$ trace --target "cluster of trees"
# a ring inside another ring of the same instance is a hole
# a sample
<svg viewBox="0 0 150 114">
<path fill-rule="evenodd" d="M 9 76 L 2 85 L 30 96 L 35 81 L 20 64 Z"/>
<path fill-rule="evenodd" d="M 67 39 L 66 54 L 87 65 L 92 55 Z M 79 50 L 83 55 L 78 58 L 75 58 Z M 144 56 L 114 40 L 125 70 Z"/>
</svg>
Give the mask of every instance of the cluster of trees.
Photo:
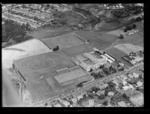
<svg viewBox="0 0 150 114">
<path fill-rule="evenodd" d="M 126 27 L 125 26 L 124 32 L 127 32 L 129 30 L 136 29 L 137 25 L 135 24 L 131 24 L 133 25 L 130 25 Z"/>
<path fill-rule="evenodd" d="M 5 24 L 2 25 L 2 42 L 6 42 L 10 40 L 11 39 L 15 40 L 17 42 L 21 42 L 25 40 L 29 39 L 31 38 L 26 36 L 26 31 L 29 31 L 30 30 L 30 26 L 28 24 L 26 25 L 22 24 L 24 25 L 21 25 L 13 21 L 9 20 L 5 20 Z"/>
<path fill-rule="evenodd" d="M 112 12 L 113 16 L 117 18 L 124 18 L 129 16 L 129 12 L 128 12 L 124 10 L 115 10 L 113 11 Z"/>
<path fill-rule="evenodd" d="M 83 83 L 86 83 L 88 81 L 82 81 L 84 82 L 79 82 L 81 83 L 77 84 L 77 87 L 83 87 Z"/>
<path fill-rule="evenodd" d="M 103 78 L 105 76 L 103 72 L 98 72 L 100 73 L 92 73 L 91 75 L 96 79 Z"/>
</svg>

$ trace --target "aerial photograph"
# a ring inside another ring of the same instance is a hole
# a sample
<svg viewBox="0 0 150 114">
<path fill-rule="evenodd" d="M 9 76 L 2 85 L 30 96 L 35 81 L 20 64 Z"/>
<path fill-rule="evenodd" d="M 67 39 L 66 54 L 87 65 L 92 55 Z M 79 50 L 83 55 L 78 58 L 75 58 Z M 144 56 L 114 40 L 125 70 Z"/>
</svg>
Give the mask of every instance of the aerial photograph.
<svg viewBox="0 0 150 114">
<path fill-rule="evenodd" d="M 48 107 L 52 108 L 59 107 L 71 107 L 69 108 L 80 107 L 84 108 L 87 107 L 144 107 L 144 28 L 144 3 L 74 3 L 66 3 L 20 4 L 12 4 L 1 4 L 2 11 L 1 15 L 2 35 L 2 107 Z"/>
</svg>

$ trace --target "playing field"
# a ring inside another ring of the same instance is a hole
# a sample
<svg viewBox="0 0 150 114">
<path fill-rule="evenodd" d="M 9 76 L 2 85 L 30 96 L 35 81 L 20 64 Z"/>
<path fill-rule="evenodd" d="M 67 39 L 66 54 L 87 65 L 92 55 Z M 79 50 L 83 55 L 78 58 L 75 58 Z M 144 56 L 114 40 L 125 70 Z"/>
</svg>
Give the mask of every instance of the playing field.
<svg viewBox="0 0 150 114">
<path fill-rule="evenodd" d="M 80 54 L 87 52 L 93 51 L 93 50 L 92 46 L 84 44 L 77 46 L 65 49 L 61 50 L 63 53 L 70 57 Z"/>
<path fill-rule="evenodd" d="M 14 64 L 17 70 L 19 70 L 20 74 L 21 78 L 22 77 L 26 80 L 25 83 L 27 88 L 31 94 L 35 103 L 36 102 L 52 97 L 69 88 L 75 87 L 75 83 L 76 84 L 80 81 L 85 81 L 91 80 L 91 76 L 88 75 L 84 70 L 79 67 L 77 67 L 74 63 L 70 61 L 70 59 L 60 52 L 56 52 L 54 53 L 47 53 L 30 57 L 29 57 L 15 61 Z M 83 79 L 81 80 L 79 79 L 81 78 Z M 81 77 L 86 77 L 84 78 Z"/>
<path fill-rule="evenodd" d="M 32 31 L 26 34 L 36 39 L 42 39 L 52 37 L 57 36 L 71 32 L 70 29 L 61 27 L 62 28 L 51 28 L 47 27 L 49 28 L 38 28 L 38 30 Z"/>
<path fill-rule="evenodd" d="M 58 44 L 59 48 L 59 49 L 68 48 L 76 46 L 83 44 L 84 44 L 84 41 L 81 39 L 80 39 L 73 34 L 74 33 L 68 33 L 70 34 L 66 34 L 54 37 L 43 39 L 41 40 L 50 48 L 56 47 Z"/>
<path fill-rule="evenodd" d="M 120 40 L 119 39 L 118 44 L 126 43 L 129 43 L 141 46 L 143 46 L 144 42 L 144 36 L 143 32 L 140 32 L 136 33 L 132 35 L 128 36 L 129 35 L 123 37 L 125 38 Z"/>
<path fill-rule="evenodd" d="M 62 69 L 65 68 L 70 68 L 75 66 L 75 64 L 70 61 L 66 56 L 62 54 L 57 52 L 58 53 L 47 53 L 34 56 L 25 58 L 23 59 L 18 60 L 14 62 L 15 67 L 19 70 L 24 77 L 25 78 L 33 79 L 37 79 L 44 75 L 44 74 L 48 74 L 47 73 L 51 76 L 55 75 L 56 74 L 56 70 Z"/>
<path fill-rule="evenodd" d="M 96 47 L 100 49 L 103 49 L 109 46 L 118 39 L 116 38 L 118 37 L 116 37 L 112 35 L 107 34 L 98 32 L 94 32 L 82 31 L 79 31 L 75 32 L 78 36 L 86 40 L 90 40 L 89 41 L 91 45 Z"/>
<path fill-rule="evenodd" d="M 55 75 L 55 79 L 60 83 L 62 83 L 78 78 L 86 75 L 88 74 L 84 73 L 86 72 L 81 69 L 75 69 L 75 70 L 61 74 L 60 74 L 56 76 Z"/>
<path fill-rule="evenodd" d="M 127 54 L 120 50 L 114 47 L 111 48 L 110 47 L 107 51 L 106 49 L 106 53 L 107 53 L 113 57 L 123 62 L 127 67 L 131 67 L 132 65 L 127 62 L 123 59 L 120 57 L 126 56 L 124 55 L 128 55 Z"/>
<path fill-rule="evenodd" d="M 124 53 L 129 54 L 131 52 L 136 52 L 144 49 L 143 48 L 143 47 L 137 45 L 129 44 L 120 44 L 113 47 L 115 47 L 116 48 L 124 52 Z"/>
</svg>

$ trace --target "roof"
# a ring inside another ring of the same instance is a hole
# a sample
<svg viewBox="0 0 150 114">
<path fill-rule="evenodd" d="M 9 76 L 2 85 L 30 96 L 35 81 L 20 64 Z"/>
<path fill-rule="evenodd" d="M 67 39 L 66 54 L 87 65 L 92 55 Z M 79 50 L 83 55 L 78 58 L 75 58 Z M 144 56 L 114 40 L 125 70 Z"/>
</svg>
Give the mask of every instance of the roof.
<svg viewBox="0 0 150 114">
<path fill-rule="evenodd" d="M 124 101 L 120 101 L 119 103 L 118 101 L 118 105 L 122 107 L 126 107 L 127 106 L 125 102 Z"/>
<path fill-rule="evenodd" d="M 142 93 L 140 94 L 130 98 L 130 100 L 134 105 L 139 106 L 143 105 L 144 101 L 144 97 Z"/>
<path fill-rule="evenodd" d="M 2 58 L 3 68 L 8 68 L 12 67 L 13 61 L 16 60 L 23 58 L 25 58 L 31 56 L 40 54 L 50 52 L 52 51 L 39 40 L 35 39 L 31 39 L 33 40 L 29 40 L 15 45 L 4 48 L 2 48 Z"/>
</svg>

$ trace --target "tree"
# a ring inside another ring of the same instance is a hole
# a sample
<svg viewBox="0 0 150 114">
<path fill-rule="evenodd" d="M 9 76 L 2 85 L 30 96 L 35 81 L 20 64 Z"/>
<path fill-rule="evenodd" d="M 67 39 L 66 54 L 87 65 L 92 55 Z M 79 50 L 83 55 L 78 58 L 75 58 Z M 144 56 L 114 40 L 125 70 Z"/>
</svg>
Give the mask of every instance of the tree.
<svg viewBox="0 0 150 114">
<path fill-rule="evenodd" d="M 103 103 L 104 106 L 107 106 L 108 105 L 108 101 L 106 99 Z"/>
<path fill-rule="evenodd" d="M 132 26 L 134 30 L 137 26 L 135 25 L 137 24 L 134 24 Z"/>
<path fill-rule="evenodd" d="M 124 93 L 122 96 L 124 99 L 129 100 L 129 97 Z"/>
<path fill-rule="evenodd" d="M 127 29 L 125 27 L 124 32 L 127 32 Z"/>
<path fill-rule="evenodd" d="M 53 51 L 55 51 L 59 50 L 59 46 L 55 46 L 57 47 L 53 48 Z"/>
<path fill-rule="evenodd" d="M 124 39 L 124 37 L 121 33 L 120 36 L 117 38 L 121 39 Z"/>
<path fill-rule="evenodd" d="M 103 94 L 102 94 L 97 98 L 101 99 L 105 99 L 105 95 Z"/>
</svg>

